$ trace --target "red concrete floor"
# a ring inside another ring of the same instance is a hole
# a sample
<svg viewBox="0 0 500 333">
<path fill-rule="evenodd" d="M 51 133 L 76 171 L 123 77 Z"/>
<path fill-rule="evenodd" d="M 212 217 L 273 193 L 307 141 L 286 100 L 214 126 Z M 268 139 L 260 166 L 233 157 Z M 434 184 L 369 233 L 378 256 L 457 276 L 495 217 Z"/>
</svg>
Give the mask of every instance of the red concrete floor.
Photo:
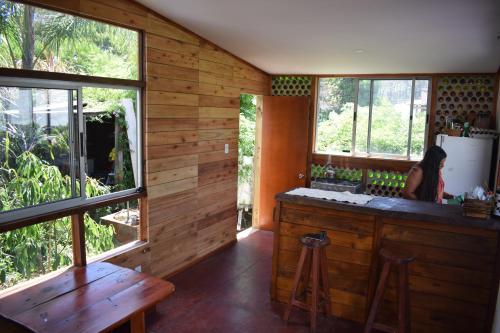
<svg viewBox="0 0 500 333">
<path fill-rule="evenodd" d="M 147 333 L 173 332 L 178 333 L 213 332 L 255 332 L 264 333 L 279 332 L 308 333 L 307 313 L 294 309 L 288 326 L 282 321 L 283 305 L 270 301 L 269 293 L 271 274 L 272 242 L 272 232 L 257 231 L 233 246 L 207 259 L 170 279 L 176 286 L 176 291 L 172 296 L 157 306 L 156 312 L 147 317 Z M 319 316 L 317 332 L 353 333 L 362 331 L 362 327 L 358 324 L 338 319 L 329 319 Z"/>
</svg>

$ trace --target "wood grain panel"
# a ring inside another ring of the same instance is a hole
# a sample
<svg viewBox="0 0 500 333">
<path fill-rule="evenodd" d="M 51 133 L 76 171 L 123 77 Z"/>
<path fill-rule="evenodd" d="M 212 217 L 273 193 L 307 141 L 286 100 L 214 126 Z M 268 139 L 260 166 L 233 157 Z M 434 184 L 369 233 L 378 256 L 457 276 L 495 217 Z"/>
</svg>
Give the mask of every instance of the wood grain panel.
<svg viewBox="0 0 500 333">
<path fill-rule="evenodd" d="M 199 107 L 199 117 L 202 118 L 231 118 L 238 119 L 239 117 L 239 109 L 237 108 L 229 108 L 207 107 Z"/>
<path fill-rule="evenodd" d="M 198 83 L 189 81 L 168 79 L 154 76 L 147 76 L 147 83 L 150 90 L 155 90 L 171 92 L 186 93 L 198 93 Z"/>
<path fill-rule="evenodd" d="M 194 106 L 167 105 L 150 105 L 147 111 L 146 117 L 149 118 L 198 118 L 199 112 L 198 107 Z"/>
<path fill-rule="evenodd" d="M 195 56 L 190 56 L 162 50 L 155 49 L 151 47 L 147 49 L 147 61 L 152 63 L 156 63 L 168 65 L 173 65 L 178 67 L 182 67 L 196 69 L 198 68 L 198 58 Z"/>
<path fill-rule="evenodd" d="M 228 65 L 213 62 L 200 59 L 199 64 L 199 70 L 202 71 L 216 74 L 220 74 L 225 76 L 228 77 L 232 77 L 233 71 L 233 67 Z"/>
<path fill-rule="evenodd" d="M 184 155 L 198 153 L 198 142 L 190 142 L 188 143 L 156 146 L 146 147 L 146 159 L 151 160 L 163 158 L 175 156 L 182 156 Z"/>
<path fill-rule="evenodd" d="M 186 155 L 178 157 L 165 158 L 161 159 L 154 159 L 146 161 L 146 169 L 147 173 L 156 172 L 160 171 L 186 167 L 196 165 L 198 164 L 198 155 L 193 154 L 191 155 Z"/>
<path fill-rule="evenodd" d="M 204 129 L 238 129 L 239 127 L 239 123 L 238 119 L 231 118 L 223 119 L 212 119 L 200 118 L 198 122 L 198 128 L 203 130 Z"/>
<path fill-rule="evenodd" d="M 174 66 L 157 63 L 148 63 L 147 68 L 147 75 L 157 76 L 165 78 L 185 80 L 188 81 L 198 82 L 198 71 L 195 69 Z"/>
<path fill-rule="evenodd" d="M 199 96 L 195 94 L 175 93 L 147 90 L 146 96 L 147 100 L 147 103 L 151 104 L 166 105 L 179 105 L 194 106 L 198 106 Z"/>
<path fill-rule="evenodd" d="M 172 119 L 166 118 L 160 119 L 148 119 L 146 126 L 146 132 L 156 132 L 173 131 L 196 130 L 198 127 L 198 119 L 188 118 L 185 119 L 181 118 L 176 118 Z"/>
<path fill-rule="evenodd" d="M 174 181 L 188 178 L 197 177 L 198 173 L 198 169 L 197 166 L 192 166 L 188 167 L 169 170 L 152 173 L 147 174 L 147 186 L 157 185 Z"/>
<path fill-rule="evenodd" d="M 200 95 L 199 98 L 199 106 L 204 107 L 229 107 L 227 108 L 235 107 L 239 107 L 239 97 L 228 97 L 214 96 L 210 96 Z"/>
<path fill-rule="evenodd" d="M 194 45 L 177 40 L 156 35 L 152 34 L 146 34 L 146 46 L 149 47 L 170 52 L 174 52 L 192 57 L 197 57 L 199 52 L 199 47 Z"/>
<path fill-rule="evenodd" d="M 181 143 L 190 142 L 198 142 L 198 132 L 194 130 L 189 130 L 187 131 L 160 132 L 153 132 L 149 134 L 146 138 L 146 145 L 149 146 Z"/>
</svg>

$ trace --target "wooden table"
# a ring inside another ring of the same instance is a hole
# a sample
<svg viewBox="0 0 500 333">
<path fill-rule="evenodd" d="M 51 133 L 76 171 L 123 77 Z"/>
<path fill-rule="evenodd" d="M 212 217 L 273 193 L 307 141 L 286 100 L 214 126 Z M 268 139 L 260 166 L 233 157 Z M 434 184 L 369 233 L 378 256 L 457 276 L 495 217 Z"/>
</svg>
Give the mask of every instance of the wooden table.
<svg viewBox="0 0 500 333">
<path fill-rule="evenodd" d="M 171 294 L 174 290 L 174 285 L 161 279 L 108 263 L 99 262 L 83 267 L 74 267 L 55 277 L 13 294 L 0 298 L 0 315 L 24 326 L 36 332 L 48 332 L 52 333 L 65 332 L 104 332 L 109 331 L 127 321 L 131 321 L 131 332 L 136 333 L 145 332 L 144 312 Z"/>
</svg>

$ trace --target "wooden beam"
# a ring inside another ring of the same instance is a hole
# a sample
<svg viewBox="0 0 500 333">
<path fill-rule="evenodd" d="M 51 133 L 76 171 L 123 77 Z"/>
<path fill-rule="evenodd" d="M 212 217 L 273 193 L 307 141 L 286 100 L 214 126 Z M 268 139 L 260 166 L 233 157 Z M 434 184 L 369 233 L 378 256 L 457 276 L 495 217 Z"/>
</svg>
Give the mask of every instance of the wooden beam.
<svg viewBox="0 0 500 333">
<path fill-rule="evenodd" d="M 311 77 L 311 91 L 310 102 L 309 119 L 308 142 L 308 152 L 306 170 L 306 187 L 310 187 L 311 177 L 311 166 L 313 158 L 312 155 L 314 151 L 316 138 L 316 134 L 317 96 L 317 91 L 318 77 Z"/>
<path fill-rule="evenodd" d="M 342 168 L 366 169 L 381 170 L 403 172 L 408 172 L 417 161 L 405 160 L 389 159 L 369 157 L 344 156 L 330 155 L 332 165 Z M 313 163 L 322 165 L 326 164 L 329 158 L 329 154 L 313 154 L 312 161 Z"/>
<path fill-rule="evenodd" d="M 429 111 L 429 115 L 427 127 L 428 129 L 427 145 L 426 149 L 431 146 L 434 145 L 435 137 L 434 133 L 435 127 L 435 120 L 436 110 L 437 98 L 438 84 L 439 76 L 433 76 L 431 80 L 431 101 Z"/>
<path fill-rule="evenodd" d="M 137 80 L 121 79 L 104 77 L 73 74 L 32 70 L 22 69 L 4 68 L 0 68 L 0 76 L 22 78 L 58 81 L 68 81 L 82 83 L 86 83 L 108 85 L 122 86 L 127 87 L 127 86 L 140 88 L 145 86 L 145 82 L 141 80 Z"/>
<path fill-rule="evenodd" d="M 0 233 L 44 222 L 53 220 L 67 216 L 85 212 L 90 210 L 123 202 L 148 196 L 145 189 L 141 189 L 134 193 L 111 198 L 105 198 L 99 201 L 86 203 L 84 204 L 52 211 L 48 213 L 26 218 L 14 219 L 0 224 Z"/>
<path fill-rule="evenodd" d="M 86 258 L 85 237 L 84 214 L 80 212 L 71 216 L 72 234 L 73 256 L 73 262 L 74 266 L 81 267 L 86 266 L 87 262 Z"/>
<path fill-rule="evenodd" d="M 253 228 L 259 228 L 259 220 L 260 192 L 260 184 L 261 162 L 262 129 L 263 105 L 263 96 L 256 96 L 256 113 L 255 136 L 255 144 L 253 165 L 254 171 L 254 179 L 253 202 L 252 225 Z"/>
</svg>

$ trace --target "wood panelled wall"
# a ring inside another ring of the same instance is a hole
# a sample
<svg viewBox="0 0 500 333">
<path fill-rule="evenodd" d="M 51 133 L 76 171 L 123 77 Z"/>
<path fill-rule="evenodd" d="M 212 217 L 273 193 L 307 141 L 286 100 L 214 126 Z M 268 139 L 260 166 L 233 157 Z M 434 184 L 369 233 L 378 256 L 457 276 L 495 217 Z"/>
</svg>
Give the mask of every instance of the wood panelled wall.
<svg viewBox="0 0 500 333">
<path fill-rule="evenodd" d="M 205 40 L 154 13 L 141 5 L 127 0 L 38 0 L 29 2 L 144 31 L 145 46 L 144 67 L 146 79 L 144 121 L 145 138 L 144 143 L 146 182 L 148 194 L 146 211 L 149 233 L 149 243 L 143 247 L 115 257 L 112 261 L 121 265 L 132 267 L 141 264 L 144 270 L 160 277 L 166 276 L 191 264 L 236 239 L 237 163 L 237 145 L 239 121 L 239 97 L 241 93 L 268 95 L 270 91 L 270 77 L 265 73 L 247 64 Z M 229 143 L 229 154 L 224 154 L 224 146 Z"/>
</svg>

